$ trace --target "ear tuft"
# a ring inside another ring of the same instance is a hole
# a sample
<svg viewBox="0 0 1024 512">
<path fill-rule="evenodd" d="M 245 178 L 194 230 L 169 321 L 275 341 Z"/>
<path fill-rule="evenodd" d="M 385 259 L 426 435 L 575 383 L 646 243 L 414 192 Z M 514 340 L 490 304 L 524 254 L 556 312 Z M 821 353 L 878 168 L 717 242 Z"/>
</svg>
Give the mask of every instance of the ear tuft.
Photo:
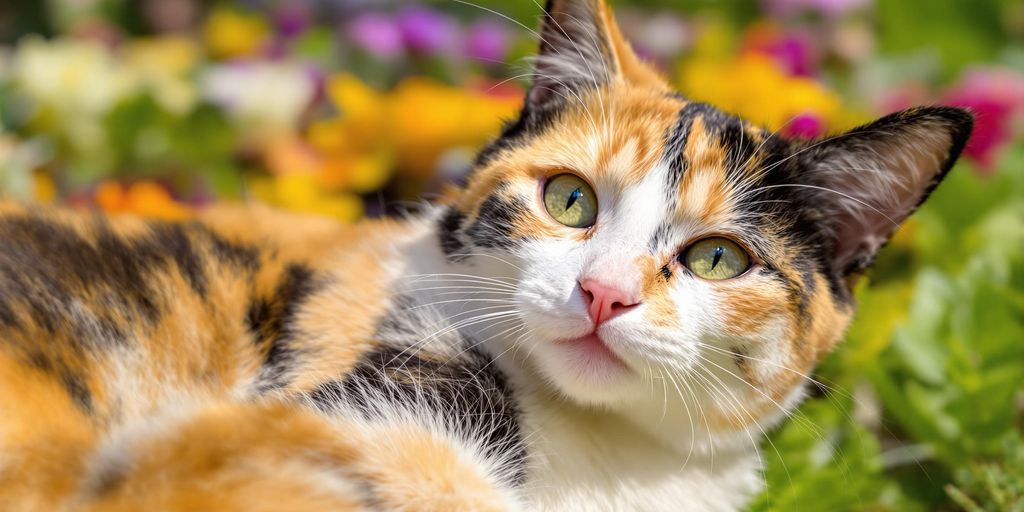
<svg viewBox="0 0 1024 512">
<path fill-rule="evenodd" d="M 833 268 L 840 274 L 846 276 L 866 270 L 877 253 L 903 221 L 924 201 L 955 163 L 970 136 L 974 118 L 968 111 L 950 107 L 918 107 L 894 113 L 840 135 L 808 144 L 799 151 L 802 168 L 808 169 L 804 183 L 812 188 L 816 204 L 826 205 L 834 243 Z"/>
<path fill-rule="evenodd" d="M 535 58 L 533 84 L 527 96 L 527 103 L 541 108 L 553 102 L 574 100 L 571 95 L 586 87 L 598 87 L 610 81 L 617 72 L 618 62 L 610 36 L 603 0 L 548 0 L 539 34 L 541 38 L 539 54 Z"/>
</svg>

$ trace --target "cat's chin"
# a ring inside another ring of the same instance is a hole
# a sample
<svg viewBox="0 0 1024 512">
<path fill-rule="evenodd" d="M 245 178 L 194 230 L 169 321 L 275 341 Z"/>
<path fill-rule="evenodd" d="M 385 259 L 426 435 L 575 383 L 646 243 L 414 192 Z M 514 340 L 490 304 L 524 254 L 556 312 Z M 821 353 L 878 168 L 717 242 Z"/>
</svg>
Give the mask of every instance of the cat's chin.
<svg viewBox="0 0 1024 512">
<path fill-rule="evenodd" d="M 581 403 L 610 405 L 631 399 L 639 389 L 642 380 L 635 370 L 597 335 L 592 333 L 576 338 L 555 340 L 544 343 L 536 348 L 533 358 L 542 373 L 553 386 L 570 398 Z"/>
</svg>

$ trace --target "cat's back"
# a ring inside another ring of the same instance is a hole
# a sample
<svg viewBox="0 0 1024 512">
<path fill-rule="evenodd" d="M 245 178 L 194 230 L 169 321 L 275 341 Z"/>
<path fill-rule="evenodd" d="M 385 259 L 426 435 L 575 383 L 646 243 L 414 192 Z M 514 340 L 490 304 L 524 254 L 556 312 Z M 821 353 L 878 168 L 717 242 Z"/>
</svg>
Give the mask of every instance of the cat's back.
<svg viewBox="0 0 1024 512">
<path fill-rule="evenodd" d="M 402 269 L 403 244 L 426 232 L 425 223 L 380 220 L 351 226 L 256 208 L 214 209 L 186 222 L 158 222 L 129 217 L 112 217 L 0 203 L 0 509 L 51 510 L 80 499 L 97 506 L 105 502 L 187 510 L 201 503 L 225 509 L 363 509 L 359 503 L 438 499 L 458 509 L 504 509 L 511 499 L 472 456 L 449 447 L 446 434 L 435 432 L 433 418 L 408 418 L 384 428 L 370 421 L 401 418 L 391 403 L 422 396 L 395 391 L 419 357 L 390 349 L 379 337 L 398 334 L 378 330 L 383 318 L 401 308 L 392 294 L 395 277 Z M 416 450 L 428 450 L 422 483 L 390 452 L 402 438 Z M 464 487 L 469 508 L 454 504 L 451 489 Z M 360 489 L 362 478 L 374 483 L 375 495 L 366 498 Z M 438 401 L 443 401 L 449 382 L 438 376 Z M 386 378 L 390 362 L 397 364 L 395 383 Z M 449 375 L 434 365 L 421 376 Z M 486 365 L 468 372 L 479 379 Z"/>
<path fill-rule="evenodd" d="M 0 207 L 0 357 L 60 382 L 80 409 L 97 416 L 121 415 L 154 405 L 143 399 L 132 405 L 117 396 L 126 389 L 144 397 L 150 386 L 166 394 L 170 382 L 190 393 L 257 391 L 287 385 L 285 357 L 303 347 L 286 347 L 301 341 L 294 331 L 301 330 L 299 316 L 304 301 L 316 295 L 321 302 L 334 300 L 347 332 L 358 331 L 358 319 L 375 314 L 358 303 L 359 294 L 387 293 L 375 283 L 386 263 L 386 249 L 375 247 L 376 233 L 401 230 L 397 224 L 346 227 L 325 219 L 280 213 L 264 208 L 231 207 L 212 210 L 192 220 L 177 222 L 150 221 L 128 216 L 106 216 L 6 203 Z M 17 388 L 17 383 L 7 382 L 0 394 Z"/>
</svg>

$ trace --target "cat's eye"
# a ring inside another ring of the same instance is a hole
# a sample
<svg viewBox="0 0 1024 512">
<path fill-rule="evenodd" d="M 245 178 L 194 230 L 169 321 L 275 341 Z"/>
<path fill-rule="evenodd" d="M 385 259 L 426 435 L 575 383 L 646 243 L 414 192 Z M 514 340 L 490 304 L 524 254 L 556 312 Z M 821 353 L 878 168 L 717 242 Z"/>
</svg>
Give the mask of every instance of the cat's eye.
<svg viewBox="0 0 1024 512">
<path fill-rule="evenodd" d="M 597 198 L 592 188 L 584 180 L 572 174 L 560 174 L 549 179 L 544 187 L 543 199 L 546 209 L 553 218 L 564 225 L 575 228 L 585 228 L 593 225 L 597 215 Z"/>
<path fill-rule="evenodd" d="M 736 277 L 747 271 L 751 265 L 751 259 L 747 252 L 736 243 L 728 239 L 720 237 L 710 237 L 698 241 L 689 246 L 683 254 L 682 263 L 692 272 L 699 277 L 710 280 L 721 280 Z"/>
</svg>

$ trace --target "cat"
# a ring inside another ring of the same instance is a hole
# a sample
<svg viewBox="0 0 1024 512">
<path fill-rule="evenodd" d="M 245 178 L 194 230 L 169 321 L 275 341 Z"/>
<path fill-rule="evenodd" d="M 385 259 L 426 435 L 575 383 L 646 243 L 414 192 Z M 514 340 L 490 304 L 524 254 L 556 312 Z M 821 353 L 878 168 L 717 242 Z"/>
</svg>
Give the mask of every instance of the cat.
<svg viewBox="0 0 1024 512">
<path fill-rule="evenodd" d="M 7 202 L 0 212 L 0 510 L 124 510 L 739 510 L 763 488 L 757 444 L 799 404 L 816 364 L 839 343 L 855 309 L 851 289 L 883 244 L 951 169 L 972 130 L 971 114 L 942 106 L 908 109 L 836 136 L 813 141 L 791 140 L 676 93 L 658 73 L 634 54 L 601 0 L 551 0 L 545 8 L 533 78 L 521 112 L 479 155 L 466 185 L 452 198 L 409 218 L 368 220 L 351 226 L 254 207 L 216 207 L 180 223 L 83 214 Z"/>
</svg>

